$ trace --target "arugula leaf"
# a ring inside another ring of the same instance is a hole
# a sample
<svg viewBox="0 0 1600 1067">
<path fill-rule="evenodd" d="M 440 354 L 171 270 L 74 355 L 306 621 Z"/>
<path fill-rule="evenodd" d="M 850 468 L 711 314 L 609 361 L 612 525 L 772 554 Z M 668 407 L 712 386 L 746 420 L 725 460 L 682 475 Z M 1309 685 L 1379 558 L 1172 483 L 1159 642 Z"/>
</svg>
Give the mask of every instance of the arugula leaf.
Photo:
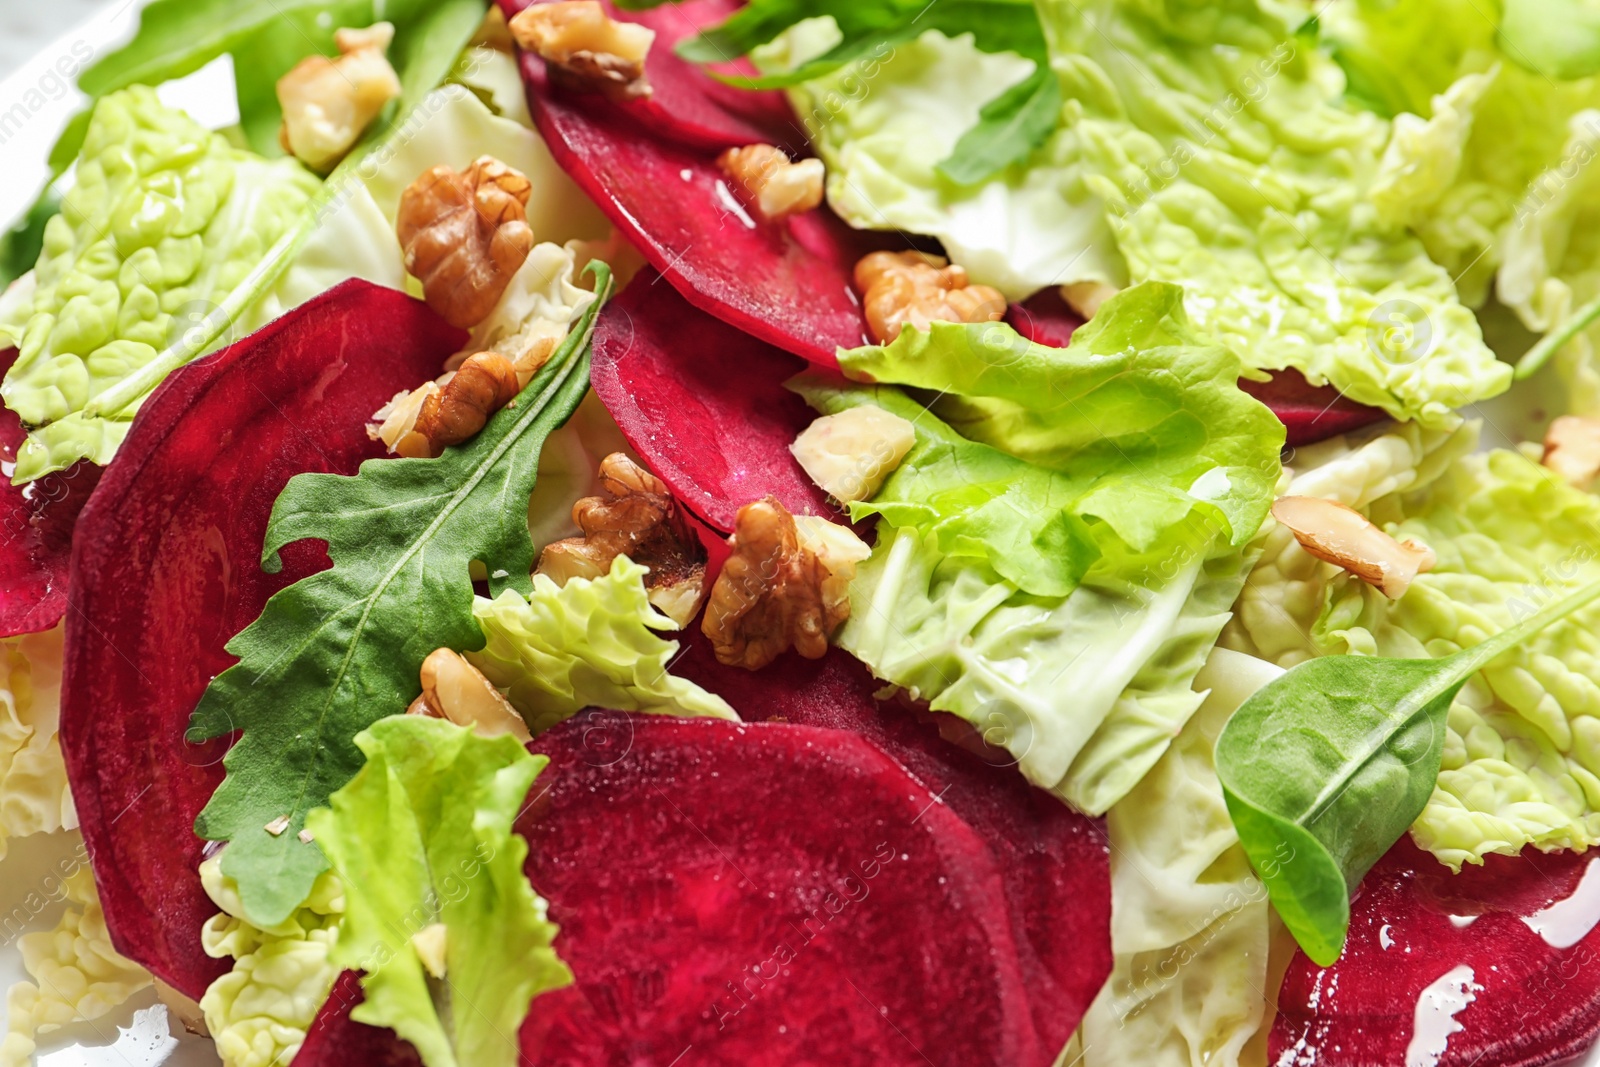
<svg viewBox="0 0 1600 1067">
<path fill-rule="evenodd" d="M 536 994 L 571 984 L 572 974 L 550 947 L 557 931 L 523 871 L 528 844 L 513 831 L 513 822 L 548 757 L 532 755 L 510 736 L 486 738 L 444 720 L 392 715 L 354 738 L 367 760 L 360 772 L 307 821 L 344 885 L 345 912 L 329 960 L 339 968 L 360 971 L 364 1002 L 351 1012 L 355 1021 L 389 1028 L 414 1045 L 427 1067 L 514 1067 L 519 1057 L 514 1035 Z"/>
<path fill-rule="evenodd" d="M 1349 925 L 1349 892 L 1422 812 L 1440 773 L 1449 707 L 1466 682 L 1495 658 L 1600 597 L 1600 583 L 1594 583 L 1472 647 L 1439 659 L 1390 659 L 1362 656 L 1333 656 L 1306 661 L 1257 691 L 1235 714 L 1217 740 L 1216 761 L 1228 808 L 1246 853 L 1266 885 L 1276 910 L 1307 955 L 1322 967 L 1338 960 Z"/>
<path fill-rule="evenodd" d="M 719 79 L 745 88 L 793 88 L 935 29 L 949 37 L 972 33 L 976 47 L 985 52 L 1014 52 L 1036 62 L 1036 72 L 1024 82 L 1007 90 L 984 106 L 980 123 L 963 137 L 950 157 L 937 167 L 947 177 L 961 184 L 977 184 L 1010 164 L 1025 159 L 1047 141 L 1059 122 L 1062 99 L 1058 81 L 1049 69 L 1045 36 L 1033 3 L 1022 0 L 942 0 L 933 4 L 903 0 L 800 2 L 796 0 L 754 0 L 724 22 L 678 44 L 677 51 L 683 58 L 702 63 L 726 62 L 769 42 L 802 20 L 831 15 L 841 35 L 836 46 L 790 70 L 753 77 L 718 74 Z"/>
<path fill-rule="evenodd" d="M 200 837 L 230 841 L 222 871 L 238 883 L 246 912 L 259 926 L 281 923 L 305 897 L 327 862 L 319 850 L 296 837 L 307 815 L 354 775 L 363 762 L 353 737 L 373 722 L 404 707 L 417 693 L 419 664 L 434 648 L 476 649 L 484 640 L 474 619 L 469 564 L 476 559 L 490 568 L 490 589 L 530 590 L 535 550 L 524 516 L 545 438 L 571 415 L 588 389 L 588 339 L 611 278 L 607 267 L 592 262 L 599 294 L 558 350 L 512 405 L 498 413 L 475 439 L 437 459 L 368 461 L 355 477 L 303 473 L 291 481 L 274 506 L 263 549 L 263 568 L 275 572 L 281 547 L 308 538 L 326 541 L 333 566 L 274 595 L 260 617 L 226 646 L 241 661 L 211 682 L 194 713 L 189 734 L 196 741 L 244 731 L 224 761 L 228 775 L 195 823 Z M 275 836 L 264 827 L 287 815 L 288 830 Z"/>
</svg>

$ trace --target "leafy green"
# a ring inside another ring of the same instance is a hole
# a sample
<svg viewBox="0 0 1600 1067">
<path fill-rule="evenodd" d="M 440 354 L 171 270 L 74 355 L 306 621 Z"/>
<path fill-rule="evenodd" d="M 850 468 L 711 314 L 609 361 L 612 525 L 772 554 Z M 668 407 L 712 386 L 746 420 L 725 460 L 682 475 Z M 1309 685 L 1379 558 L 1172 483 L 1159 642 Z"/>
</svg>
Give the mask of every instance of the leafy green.
<svg viewBox="0 0 1600 1067">
<path fill-rule="evenodd" d="M 351 1012 L 355 1021 L 389 1028 L 416 1047 L 427 1067 L 515 1065 L 519 1060 L 516 1033 L 535 995 L 570 984 L 573 976 L 550 947 L 557 931 L 523 871 L 528 845 L 512 828 L 530 787 L 549 759 L 531 755 L 512 737 L 484 738 L 446 721 L 414 716 L 395 716 L 378 721 L 354 739 L 367 761 L 359 773 L 307 821 L 345 886 L 345 913 L 329 960 L 338 967 L 362 972 L 363 1002 Z"/>
<path fill-rule="evenodd" d="M 1229 721 L 1216 743 L 1217 770 L 1240 841 L 1266 885 L 1278 913 L 1309 958 L 1325 967 L 1337 961 L 1349 925 L 1349 891 L 1424 810 L 1442 767 L 1449 707 L 1467 681 L 1499 656 L 1600 597 L 1598 581 L 1457 653 L 1433 659 L 1392 659 L 1361 656 L 1328 656 L 1301 664 L 1256 692 Z"/>
<path fill-rule="evenodd" d="M 907 0 L 827 1 L 755 0 L 723 22 L 679 43 L 678 52 L 685 58 L 704 63 L 725 62 L 767 45 L 806 19 L 830 18 L 836 35 L 832 43 L 786 68 L 753 77 L 721 75 L 725 81 L 751 88 L 791 88 L 830 75 L 860 61 L 873 61 L 930 31 L 950 37 L 970 35 L 974 48 L 989 53 L 1011 52 L 1032 61 L 1035 67 L 1024 88 L 1015 85 L 983 105 L 980 124 L 962 137 L 938 168 L 950 181 L 975 185 L 1029 156 L 1047 140 L 1059 120 L 1061 97 L 1058 83 L 1048 71 L 1045 37 L 1031 0 L 942 0 L 934 5 Z"/>
<path fill-rule="evenodd" d="M 1279 474 L 1284 428 L 1265 406 L 1236 387 L 1241 363 L 1231 352 L 1201 337 L 1188 323 L 1181 290 L 1165 283 L 1146 283 L 1116 294 L 1062 349 L 1029 343 L 1005 325 L 933 323 L 928 332 L 905 329 L 893 343 L 840 352 L 840 367 L 852 377 L 911 386 L 938 394 L 931 409 L 964 438 L 992 446 L 1053 474 L 1050 493 L 1019 485 L 1016 492 L 1106 524 L 1128 545 L 1140 552 L 1196 509 L 1208 514 L 1237 546 L 1253 537 L 1267 515 Z M 891 494 L 890 486 L 929 478 L 928 463 L 907 462 L 873 503 Z M 1008 574 L 1029 592 L 1052 593 Z"/>
<path fill-rule="evenodd" d="M 335 565 L 274 595 L 259 618 L 228 644 L 241 661 L 211 682 L 193 716 L 190 735 L 199 740 L 244 731 L 225 759 L 227 776 L 195 824 L 201 837 L 230 841 L 222 870 L 237 881 L 250 918 L 267 926 L 281 920 L 303 899 L 326 862 L 319 850 L 296 837 L 308 811 L 349 780 L 362 763 L 354 735 L 415 696 L 420 662 L 435 648 L 471 649 L 483 641 L 473 616 L 469 566 L 474 559 L 488 565 L 490 589 L 528 589 L 535 550 L 524 516 L 543 442 L 575 409 L 588 389 L 588 342 L 600 301 L 593 303 L 516 403 L 495 415 L 477 438 L 437 459 L 368 461 L 355 478 L 309 473 L 293 479 L 274 506 L 263 552 L 263 566 L 275 570 L 280 547 L 309 537 L 325 540 Z M 264 828 L 282 816 L 290 819 L 289 831 L 275 836 Z M 595 262 L 599 293 L 609 287 L 609 270 Z"/>
<path fill-rule="evenodd" d="M 0 291 L 34 267 L 43 248 L 44 232 L 47 222 L 60 211 L 61 199 L 52 184 L 0 240 Z"/>
<path fill-rule="evenodd" d="M 1600 72 L 1600 10 L 1582 0 L 1504 0 L 1496 41 L 1510 58 L 1541 77 L 1568 80 L 1587 77 Z"/>
<path fill-rule="evenodd" d="M 509 589 L 493 600 L 477 598 L 472 609 L 485 637 L 483 651 L 468 653 L 468 659 L 502 690 L 536 735 L 587 707 L 657 714 L 738 719 L 733 709 L 719 697 L 667 671 L 679 644 L 661 639 L 652 631 L 676 629 L 675 623 L 650 605 L 643 579 L 648 569 L 622 556 L 614 561 L 608 574 L 594 579 L 571 578 L 561 587 L 544 574 L 534 575 L 532 592 L 526 596 Z"/>
</svg>

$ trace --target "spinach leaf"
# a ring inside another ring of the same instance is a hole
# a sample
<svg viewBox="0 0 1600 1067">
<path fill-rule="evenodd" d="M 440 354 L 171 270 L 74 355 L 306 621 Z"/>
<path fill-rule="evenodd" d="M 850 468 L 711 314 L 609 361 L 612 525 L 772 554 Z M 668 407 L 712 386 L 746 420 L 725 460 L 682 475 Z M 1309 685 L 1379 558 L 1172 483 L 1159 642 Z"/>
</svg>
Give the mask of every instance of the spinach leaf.
<svg viewBox="0 0 1600 1067">
<path fill-rule="evenodd" d="M 977 48 L 990 52 L 1012 51 L 1036 62 L 1036 74 L 984 105 L 979 124 L 965 134 L 948 159 L 937 167 L 947 178 L 962 184 L 976 184 L 1032 153 L 1046 141 L 1059 122 L 1061 103 L 1060 85 L 1050 71 L 1045 37 L 1034 4 L 1017 0 L 941 0 L 933 4 L 900 0 L 825 0 L 821 3 L 793 0 L 755 0 L 725 21 L 681 42 L 676 50 L 683 58 L 702 63 L 727 62 L 765 44 L 805 18 L 832 16 L 842 35 L 838 45 L 792 70 L 754 77 L 717 75 L 728 83 L 755 89 L 789 88 L 816 79 L 869 56 L 882 57 L 892 47 L 933 29 L 952 37 L 971 33 Z"/>
<path fill-rule="evenodd" d="M 417 693 L 420 662 L 435 648 L 478 649 L 485 640 L 472 614 L 474 592 L 468 568 L 474 560 L 487 565 L 491 590 L 530 591 L 535 549 L 525 520 L 543 443 L 551 431 L 564 424 L 588 390 L 589 340 L 600 301 L 595 302 L 514 404 L 497 413 L 477 438 L 436 458 L 367 461 L 355 477 L 304 473 L 290 482 L 274 506 L 265 541 L 262 566 L 274 571 L 281 547 L 307 538 L 325 541 L 334 565 L 273 595 L 261 616 L 226 646 L 240 662 L 212 680 L 194 713 L 189 736 L 196 742 L 243 730 L 224 760 L 227 776 L 195 823 L 201 837 L 231 842 L 223 856 L 223 872 L 238 881 L 245 910 L 258 926 L 280 923 L 305 898 L 327 861 L 315 845 L 298 839 L 306 817 L 356 774 L 363 759 L 354 737 L 379 719 L 400 712 Z M 603 300 L 611 280 L 604 264 L 591 264 Z M 288 830 L 273 836 L 264 827 L 287 815 Z"/>
<path fill-rule="evenodd" d="M 35 267 L 41 251 L 45 227 L 49 220 L 59 212 L 61 200 L 52 184 L 10 230 L 0 237 L 0 290 Z"/>
<path fill-rule="evenodd" d="M 1276 910 L 1307 955 L 1319 965 L 1329 966 L 1339 957 L 1349 924 L 1349 891 L 1420 815 L 1440 773 L 1449 706 L 1468 679 L 1500 655 L 1600 596 L 1600 583 L 1594 583 L 1472 647 L 1439 659 L 1407 660 L 1357 656 L 1334 656 L 1306 661 L 1257 691 L 1233 716 L 1216 742 L 1216 763 L 1228 808 L 1246 852 L 1266 885 Z"/>
</svg>

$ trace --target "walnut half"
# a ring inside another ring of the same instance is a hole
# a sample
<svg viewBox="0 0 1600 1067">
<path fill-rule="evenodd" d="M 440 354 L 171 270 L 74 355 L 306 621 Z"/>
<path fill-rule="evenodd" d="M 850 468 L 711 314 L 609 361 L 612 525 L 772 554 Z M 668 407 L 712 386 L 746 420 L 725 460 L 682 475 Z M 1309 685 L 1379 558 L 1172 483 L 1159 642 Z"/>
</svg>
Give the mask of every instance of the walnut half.
<svg viewBox="0 0 1600 1067">
<path fill-rule="evenodd" d="M 1600 474 L 1600 420 L 1566 414 L 1553 420 L 1546 433 L 1542 463 L 1568 483 L 1580 489 L 1588 489 Z"/>
<path fill-rule="evenodd" d="M 815 209 L 823 200 L 824 165 L 820 159 L 807 159 L 792 163 L 782 150 L 766 143 L 725 150 L 718 158 L 718 163 L 742 197 L 762 219 L 772 221 Z"/>
<path fill-rule="evenodd" d="M 1340 567 L 1378 589 L 1391 600 L 1400 598 L 1419 574 L 1430 570 L 1437 560 L 1432 549 L 1410 540 L 1398 541 L 1359 512 L 1339 502 L 1316 497 L 1286 496 L 1275 501 L 1272 507 L 1272 517 L 1289 528 L 1305 551 L 1316 558 Z"/>
<path fill-rule="evenodd" d="M 279 138 L 285 150 L 312 169 L 325 174 L 346 155 L 390 100 L 400 95 L 401 83 L 385 55 L 395 33 L 391 23 L 381 22 L 365 29 L 339 29 L 334 36 L 340 55 L 337 59 L 315 54 L 301 61 L 277 82 L 276 92 L 284 118 Z"/>
<path fill-rule="evenodd" d="M 438 457 L 446 447 L 466 442 L 482 430 L 489 417 L 515 399 L 523 384 L 513 364 L 499 353 L 485 352 L 470 356 L 456 369 L 407 393 L 400 394 L 373 416 L 376 425 L 368 428 L 369 437 L 383 441 L 391 452 L 410 458 Z"/>
<path fill-rule="evenodd" d="M 425 659 L 420 670 L 422 692 L 407 710 L 407 713 L 445 719 L 488 737 L 510 734 L 526 744 L 532 738 L 525 722 L 501 693 L 480 671 L 459 654 L 448 648 L 438 648 Z"/>
<path fill-rule="evenodd" d="M 830 636 L 850 615 L 847 585 L 854 576 L 855 565 L 871 552 L 849 529 L 811 516 L 794 517 L 777 499 L 769 497 L 741 507 L 729 545 L 733 552 L 714 584 L 702 627 L 720 663 L 755 670 L 767 665 L 791 645 L 805 658 L 818 659 L 826 653 Z"/>
<path fill-rule="evenodd" d="M 616 99 L 646 98 L 652 91 L 645 74 L 645 60 L 656 34 L 650 28 L 610 18 L 597 0 L 565 0 L 530 5 L 511 19 L 508 27 L 518 46 L 543 58 L 553 79 L 581 91 L 598 91 Z"/>
<path fill-rule="evenodd" d="M 416 179 L 402 194 L 396 227 L 407 271 L 422 282 L 427 304 L 453 325 L 469 330 L 489 316 L 533 248 L 534 236 L 527 222 L 526 207 L 531 195 L 531 183 L 524 175 L 491 156 L 482 156 L 461 173 L 445 165 L 436 166 Z"/>
<path fill-rule="evenodd" d="M 582 498 L 573 506 L 573 519 L 584 535 L 554 542 L 543 549 L 536 570 L 563 586 L 572 577 L 595 578 L 609 573 L 613 561 L 622 554 L 650 570 L 645 582 L 650 602 L 682 627 L 691 622 L 705 597 L 706 557 L 665 483 L 620 452 L 606 456 L 599 468 L 603 495 Z"/>
<path fill-rule="evenodd" d="M 878 344 L 886 344 L 896 339 L 905 325 L 924 330 L 934 321 L 976 323 L 1001 320 L 1007 304 L 1000 291 L 985 285 L 971 285 L 963 267 L 948 264 L 943 258 L 916 252 L 875 252 L 859 261 L 854 272 L 855 286 L 860 293 L 871 336 Z"/>
</svg>

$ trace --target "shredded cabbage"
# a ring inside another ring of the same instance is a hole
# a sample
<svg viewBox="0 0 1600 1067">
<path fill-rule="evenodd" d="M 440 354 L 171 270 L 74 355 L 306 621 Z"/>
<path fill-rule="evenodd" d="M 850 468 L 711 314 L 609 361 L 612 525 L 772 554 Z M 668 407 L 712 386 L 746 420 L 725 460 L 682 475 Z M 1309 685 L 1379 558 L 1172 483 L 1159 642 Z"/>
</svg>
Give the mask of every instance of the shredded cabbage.
<svg viewBox="0 0 1600 1067">
<path fill-rule="evenodd" d="M 62 666 L 62 627 L 45 632 L 0 640 L 0 861 L 5 857 L 8 839 L 77 827 L 76 815 L 70 797 L 57 734 Z"/>
</svg>

